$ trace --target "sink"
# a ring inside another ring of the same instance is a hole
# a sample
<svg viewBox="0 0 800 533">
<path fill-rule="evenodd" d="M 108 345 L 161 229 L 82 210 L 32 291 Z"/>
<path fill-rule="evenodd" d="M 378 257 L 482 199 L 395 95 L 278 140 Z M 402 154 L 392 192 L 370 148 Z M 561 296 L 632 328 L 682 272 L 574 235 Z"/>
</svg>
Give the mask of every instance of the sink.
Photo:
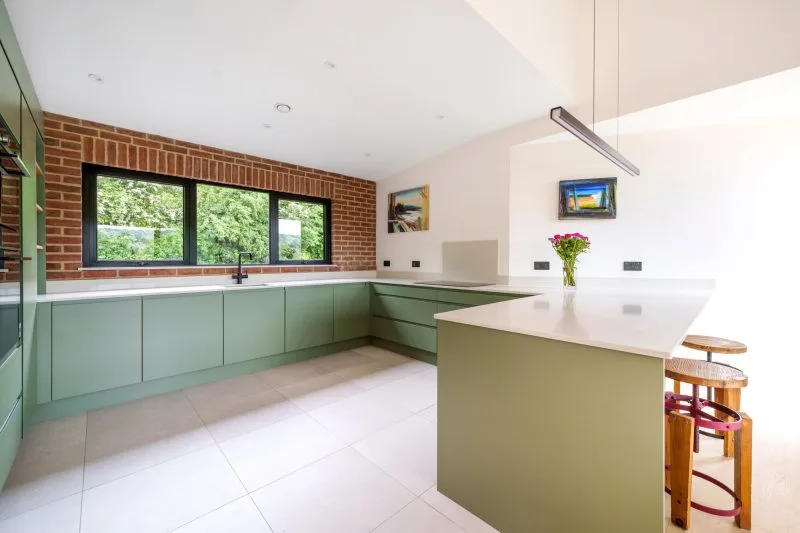
<svg viewBox="0 0 800 533">
<path fill-rule="evenodd" d="M 274 285 L 273 283 L 253 283 L 249 284 L 245 283 L 240 285 L 236 284 L 228 286 L 226 286 L 226 289 L 242 289 L 249 288 L 268 287 Z"/>
</svg>

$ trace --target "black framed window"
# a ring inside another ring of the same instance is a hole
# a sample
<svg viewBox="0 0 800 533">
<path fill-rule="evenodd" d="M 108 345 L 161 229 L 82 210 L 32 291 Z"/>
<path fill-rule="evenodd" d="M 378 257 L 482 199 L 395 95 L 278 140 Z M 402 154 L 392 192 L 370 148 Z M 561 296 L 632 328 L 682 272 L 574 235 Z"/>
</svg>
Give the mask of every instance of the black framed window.
<svg viewBox="0 0 800 533">
<path fill-rule="evenodd" d="M 83 264 L 87 267 L 186 265 L 236 265 L 239 252 L 252 252 L 254 264 L 330 264 L 331 250 L 331 205 L 329 200 L 227 185 L 220 185 L 154 174 L 83 164 Z"/>
</svg>

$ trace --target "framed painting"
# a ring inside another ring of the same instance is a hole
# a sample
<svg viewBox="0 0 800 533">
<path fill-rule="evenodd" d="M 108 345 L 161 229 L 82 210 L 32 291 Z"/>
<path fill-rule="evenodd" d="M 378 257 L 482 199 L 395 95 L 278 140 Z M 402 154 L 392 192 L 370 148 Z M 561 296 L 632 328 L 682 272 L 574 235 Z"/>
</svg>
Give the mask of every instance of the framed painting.
<svg viewBox="0 0 800 533">
<path fill-rule="evenodd" d="M 559 183 L 559 219 L 582 219 L 591 218 L 612 219 L 616 218 L 616 197 L 617 177 L 607 178 L 561 181 Z"/>
<path fill-rule="evenodd" d="M 388 233 L 425 231 L 429 230 L 429 185 L 418 187 L 389 194 Z"/>
</svg>

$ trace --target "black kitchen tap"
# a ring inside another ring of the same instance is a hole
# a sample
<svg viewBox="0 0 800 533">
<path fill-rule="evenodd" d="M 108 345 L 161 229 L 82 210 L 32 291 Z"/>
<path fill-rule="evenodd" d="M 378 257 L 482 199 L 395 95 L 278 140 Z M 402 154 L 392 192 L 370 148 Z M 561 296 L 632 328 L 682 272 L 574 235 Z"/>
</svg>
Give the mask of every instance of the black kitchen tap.
<svg viewBox="0 0 800 533">
<path fill-rule="evenodd" d="M 238 263 L 238 270 L 236 274 L 232 275 L 232 278 L 235 279 L 237 284 L 242 284 L 242 280 L 249 277 L 245 270 L 243 273 L 242 266 L 242 260 L 243 256 L 247 256 L 252 261 L 252 252 L 239 252 Z"/>
</svg>

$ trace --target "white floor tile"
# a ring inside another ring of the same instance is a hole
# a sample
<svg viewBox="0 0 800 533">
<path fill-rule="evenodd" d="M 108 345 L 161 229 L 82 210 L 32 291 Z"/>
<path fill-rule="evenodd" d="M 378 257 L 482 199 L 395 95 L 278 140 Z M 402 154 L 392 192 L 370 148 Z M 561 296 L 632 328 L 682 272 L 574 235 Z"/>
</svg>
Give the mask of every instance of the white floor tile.
<svg viewBox="0 0 800 533">
<path fill-rule="evenodd" d="M 371 358 L 378 360 L 385 361 L 402 362 L 406 360 L 410 360 L 411 358 L 400 354 L 371 345 L 367 345 L 352 349 L 352 350 L 365 355 Z"/>
<path fill-rule="evenodd" d="M 175 530 L 174 533 L 273 533 L 249 496 L 245 496 L 189 523 Z"/>
<path fill-rule="evenodd" d="M 80 528 L 81 494 L 74 495 L 48 504 L 5 520 L 0 520 L 0 533 L 78 533 Z"/>
<path fill-rule="evenodd" d="M 373 531 L 376 533 L 463 533 L 462 529 L 443 515 L 421 500 L 415 500 Z"/>
<path fill-rule="evenodd" d="M 168 531 L 189 522 L 245 495 L 245 491 L 223 455 L 215 445 L 89 490 L 84 493 L 81 533 L 144 533 Z"/>
<path fill-rule="evenodd" d="M 437 370 L 433 368 L 373 389 L 374 392 L 389 401 L 399 404 L 415 413 L 423 410 L 437 403 Z"/>
<path fill-rule="evenodd" d="M 434 405 L 418 413 L 418 415 L 435 424 L 436 424 L 438 420 L 438 415 L 437 417 L 438 410 L 437 405 Z"/>
<path fill-rule="evenodd" d="M 436 481 L 436 428 L 434 424 L 418 416 L 412 416 L 394 425 L 355 444 L 354 449 L 367 458 L 415 494 L 420 495 L 433 486 Z"/>
<path fill-rule="evenodd" d="M 322 407 L 364 391 L 364 389 L 351 382 L 345 381 L 336 374 L 330 373 L 278 388 L 277 390 L 301 409 L 308 411 Z"/>
<path fill-rule="evenodd" d="M 411 416 L 411 412 L 398 404 L 390 402 L 371 391 L 368 391 L 310 412 L 313 417 L 337 436 L 349 444 L 354 443 L 362 439 Z"/>
<path fill-rule="evenodd" d="M 371 359 L 371 363 L 336 371 L 336 374 L 366 389 L 370 389 L 396 381 L 431 369 L 433 365 L 399 355 L 400 360 L 379 360 Z"/>
<path fill-rule="evenodd" d="M 88 413 L 86 452 L 85 488 L 91 488 L 214 444 L 214 440 L 204 426 L 188 399 L 182 391 L 136 401 Z"/>
<path fill-rule="evenodd" d="M 374 362 L 374 359 L 355 351 L 346 351 L 325 356 L 314 359 L 314 364 L 330 372 L 334 372 L 347 369 Z"/>
<path fill-rule="evenodd" d="M 261 380 L 273 388 L 277 388 L 308 380 L 325 374 L 330 373 L 327 370 L 323 369 L 315 364 L 315 358 L 309 360 L 277 367 L 255 374 Z"/>
<path fill-rule="evenodd" d="M 351 449 L 347 448 L 253 493 L 254 500 L 275 532 L 308 533 L 332 532 L 367 533 L 398 511 L 413 499 L 413 495 L 386 474 Z"/>
<path fill-rule="evenodd" d="M 306 414 L 303 414 L 278 422 L 267 427 L 223 442 L 219 445 L 249 492 L 257 489 L 328 455 L 346 446 L 338 438 Z"/>
<path fill-rule="evenodd" d="M 239 435 L 261 428 L 278 421 L 298 414 L 303 411 L 254 375 L 246 375 L 185 390 L 186 394 L 200 417 L 217 442 L 221 442 Z"/>
<path fill-rule="evenodd" d="M 86 414 L 45 422 L 28 428 L 11 471 L 0 496 L 0 519 L 10 517 L 81 492 L 83 485 L 83 470 L 86 430 Z"/>
<path fill-rule="evenodd" d="M 468 533 L 498 533 L 498 531 L 485 522 L 468 511 L 439 492 L 435 486 L 424 493 L 422 499 L 431 506 L 456 524 Z"/>
</svg>

